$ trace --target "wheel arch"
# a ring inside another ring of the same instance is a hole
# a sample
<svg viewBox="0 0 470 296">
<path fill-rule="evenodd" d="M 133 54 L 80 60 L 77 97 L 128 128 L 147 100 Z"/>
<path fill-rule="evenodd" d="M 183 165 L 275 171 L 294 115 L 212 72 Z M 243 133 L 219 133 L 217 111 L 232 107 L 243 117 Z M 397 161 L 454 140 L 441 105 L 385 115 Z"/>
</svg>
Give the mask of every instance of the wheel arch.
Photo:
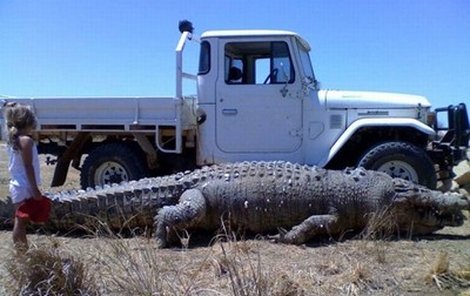
<svg viewBox="0 0 470 296">
<path fill-rule="evenodd" d="M 326 168 L 335 169 L 340 169 L 349 166 L 356 166 L 363 154 L 374 146 L 387 141 L 398 141 L 407 142 L 423 148 L 427 145 L 429 138 L 435 135 L 435 131 L 430 127 L 419 121 L 412 119 L 386 118 L 388 119 L 362 119 L 355 122 L 339 137 L 330 150 L 325 166 Z"/>
</svg>

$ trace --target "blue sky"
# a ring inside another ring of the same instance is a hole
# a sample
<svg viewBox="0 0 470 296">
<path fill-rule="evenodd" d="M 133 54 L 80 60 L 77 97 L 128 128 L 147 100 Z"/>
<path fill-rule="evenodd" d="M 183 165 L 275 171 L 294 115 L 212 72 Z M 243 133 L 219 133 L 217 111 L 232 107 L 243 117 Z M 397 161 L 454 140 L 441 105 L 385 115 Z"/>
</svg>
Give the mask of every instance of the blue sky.
<svg viewBox="0 0 470 296">
<path fill-rule="evenodd" d="M 311 57 L 316 74 L 324 88 L 335 89 L 385 91 L 425 95 L 436 107 L 461 102 L 470 103 L 470 1 L 462 0 L 449 1 L 403 0 L 363 0 L 321 1 L 313 0 L 293 1 L 257 0 L 217 1 L 79 0 L 0 0 L 0 94 L 15 96 L 166 96 L 175 94 L 175 47 L 179 37 L 177 26 L 179 20 L 188 19 L 193 22 L 197 34 L 214 29 L 284 29 L 297 32 L 309 41 L 312 47 Z M 186 59 L 189 70 L 196 69 L 197 48 L 190 48 Z"/>
</svg>

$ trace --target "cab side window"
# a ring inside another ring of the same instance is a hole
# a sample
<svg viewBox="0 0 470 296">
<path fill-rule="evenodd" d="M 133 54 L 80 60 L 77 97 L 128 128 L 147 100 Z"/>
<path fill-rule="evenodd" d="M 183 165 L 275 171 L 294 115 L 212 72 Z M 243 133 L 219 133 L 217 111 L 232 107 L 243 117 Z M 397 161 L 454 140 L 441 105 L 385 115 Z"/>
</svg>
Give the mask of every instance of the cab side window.
<svg viewBox="0 0 470 296">
<path fill-rule="evenodd" d="M 210 70 L 210 46 L 209 42 L 205 41 L 204 40 L 201 44 L 199 60 L 199 64 L 198 75 L 202 75 L 207 74 Z"/>
<path fill-rule="evenodd" d="M 225 44 L 225 82 L 228 84 L 278 84 L 293 83 L 295 80 L 295 74 L 287 43 L 283 42 L 234 42 Z"/>
</svg>

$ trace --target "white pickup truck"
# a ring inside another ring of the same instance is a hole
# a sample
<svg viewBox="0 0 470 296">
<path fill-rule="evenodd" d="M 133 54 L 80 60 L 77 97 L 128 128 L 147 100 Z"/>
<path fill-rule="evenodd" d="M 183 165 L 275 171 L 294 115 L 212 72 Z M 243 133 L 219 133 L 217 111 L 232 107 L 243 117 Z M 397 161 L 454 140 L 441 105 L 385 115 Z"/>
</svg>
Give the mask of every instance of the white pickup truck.
<svg viewBox="0 0 470 296">
<path fill-rule="evenodd" d="M 70 166 L 81 171 L 81 187 L 87 187 L 129 180 L 217 163 L 250 160 L 282 160 L 336 169 L 352 166 L 361 166 L 418 182 L 432 188 L 436 187 L 437 180 L 450 178 L 453 166 L 466 156 L 470 133 L 466 107 L 463 103 L 431 111 L 429 100 L 420 96 L 388 93 L 321 90 L 313 71 L 309 55 L 310 47 L 307 41 L 294 32 L 269 30 L 234 30 L 205 32 L 199 38 L 194 36 L 191 22 L 181 21 L 180 27 L 181 36 L 176 48 L 176 97 L 127 97 L 5 98 L 5 102 L 14 101 L 32 106 L 38 118 L 37 134 L 40 153 L 57 156 L 48 162 L 56 165 L 52 186 L 63 185 Z M 190 41 L 200 42 L 199 68 L 196 76 L 183 72 L 183 53 L 185 44 Z M 185 77 L 197 81 L 197 97 L 187 97 L 182 94 L 182 82 Z M 437 125 L 437 117 L 444 115 L 444 127 Z"/>
</svg>

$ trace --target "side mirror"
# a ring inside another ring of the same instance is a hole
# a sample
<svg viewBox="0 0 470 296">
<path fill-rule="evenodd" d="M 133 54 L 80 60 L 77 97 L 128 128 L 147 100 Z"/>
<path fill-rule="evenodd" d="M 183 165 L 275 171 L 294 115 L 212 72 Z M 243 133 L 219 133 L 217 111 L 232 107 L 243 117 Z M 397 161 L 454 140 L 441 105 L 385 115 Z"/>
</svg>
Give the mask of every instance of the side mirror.
<svg viewBox="0 0 470 296">
<path fill-rule="evenodd" d="M 321 85 L 320 81 L 317 80 L 311 77 L 307 76 L 306 78 L 305 76 L 302 82 L 303 86 L 309 89 L 319 90 L 321 89 Z"/>
</svg>

